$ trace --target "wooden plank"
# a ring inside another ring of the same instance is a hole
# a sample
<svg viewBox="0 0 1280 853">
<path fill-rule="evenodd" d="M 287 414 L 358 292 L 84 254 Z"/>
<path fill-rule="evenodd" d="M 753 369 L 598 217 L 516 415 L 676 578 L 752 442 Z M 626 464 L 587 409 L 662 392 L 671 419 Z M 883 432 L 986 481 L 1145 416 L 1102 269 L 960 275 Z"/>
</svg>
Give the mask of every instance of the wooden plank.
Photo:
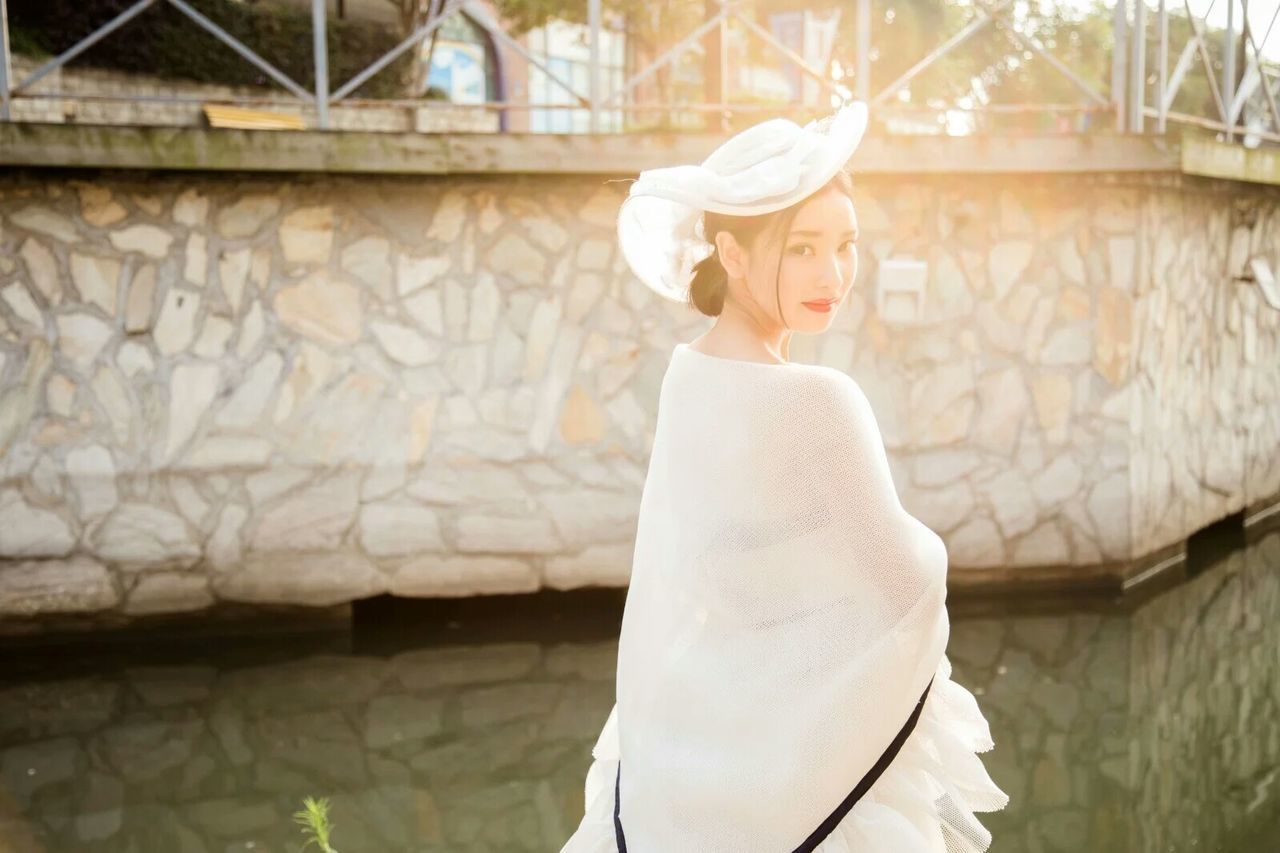
<svg viewBox="0 0 1280 853">
<path fill-rule="evenodd" d="M 260 130 L 306 130 L 306 125 L 301 116 L 270 111 L 245 108 L 221 104 L 204 104 L 202 110 L 210 126 L 216 128 L 226 128 Z"/>
</svg>

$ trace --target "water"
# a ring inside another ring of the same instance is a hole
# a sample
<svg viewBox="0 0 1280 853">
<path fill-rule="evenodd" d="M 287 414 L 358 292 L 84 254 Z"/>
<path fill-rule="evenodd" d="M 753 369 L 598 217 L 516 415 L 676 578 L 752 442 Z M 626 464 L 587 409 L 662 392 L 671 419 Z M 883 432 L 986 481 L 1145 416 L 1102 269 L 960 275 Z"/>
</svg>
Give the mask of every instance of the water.
<svg viewBox="0 0 1280 853">
<path fill-rule="evenodd" d="M 589 751 L 611 704 L 622 591 L 362 607 L 353 630 L 300 637 L 229 639 L 157 637 L 38 650 L 8 643 L 0 658 L 0 851 L 297 852 L 304 839 L 290 817 L 306 795 L 328 796 L 333 803 L 334 845 L 341 851 L 557 851 L 578 821 Z M 974 691 L 992 726 L 997 748 L 983 757 L 993 777 L 1013 798 L 1006 812 L 980 816 L 995 835 L 994 852 L 1087 851 L 1094 853 L 1258 853 L 1280 849 L 1280 532 L 1215 557 L 1195 575 L 1147 600 L 1115 603 L 952 599 L 954 677 Z"/>
</svg>

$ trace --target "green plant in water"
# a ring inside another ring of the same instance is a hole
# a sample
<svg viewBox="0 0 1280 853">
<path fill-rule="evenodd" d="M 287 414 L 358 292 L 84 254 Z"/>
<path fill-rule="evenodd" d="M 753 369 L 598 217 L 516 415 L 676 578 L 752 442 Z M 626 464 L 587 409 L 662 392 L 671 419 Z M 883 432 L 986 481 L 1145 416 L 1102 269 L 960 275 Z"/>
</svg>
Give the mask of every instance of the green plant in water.
<svg viewBox="0 0 1280 853">
<path fill-rule="evenodd" d="M 302 828 L 302 833 L 308 837 L 302 849 L 305 850 L 314 843 L 322 853 L 338 853 L 329 843 L 332 827 L 329 817 L 329 802 L 327 798 L 306 797 L 303 801 L 304 808 L 294 813 L 293 818 Z"/>
</svg>

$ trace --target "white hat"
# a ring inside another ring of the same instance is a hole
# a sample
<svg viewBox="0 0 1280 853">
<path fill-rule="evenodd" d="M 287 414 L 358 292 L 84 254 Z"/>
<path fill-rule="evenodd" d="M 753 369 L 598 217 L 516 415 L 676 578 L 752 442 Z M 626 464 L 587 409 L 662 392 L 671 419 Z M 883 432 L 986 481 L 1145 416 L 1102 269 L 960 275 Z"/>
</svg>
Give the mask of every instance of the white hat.
<svg viewBox="0 0 1280 853">
<path fill-rule="evenodd" d="M 803 128 L 788 119 L 772 118 L 743 130 L 719 146 L 699 165 L 681 165 L 641 171 L 620 208 L 618 223 L 619 245 L 630 267 L 640 280 L 664 298 L 686 302 L 694 266 L 715 249 L 702 232 L 702 212 L 706 211 L 747 217 L 784 209 L 817 191 L 845 165 L 861 140 L 867 123 L 867 103 L 853 100 L 829 116 L 809 122 Z"/>
</svg>

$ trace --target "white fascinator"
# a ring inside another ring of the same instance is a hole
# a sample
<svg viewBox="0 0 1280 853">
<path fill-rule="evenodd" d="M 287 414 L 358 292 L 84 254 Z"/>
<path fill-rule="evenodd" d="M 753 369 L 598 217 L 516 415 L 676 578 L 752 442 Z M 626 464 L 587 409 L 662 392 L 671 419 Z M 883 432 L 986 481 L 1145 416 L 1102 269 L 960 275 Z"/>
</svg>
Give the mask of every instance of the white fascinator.
<svg viewBox="0 0 1280 853">
<path fill-rule="evenodd" d="M 747 217 L 784 209 L 818 190 L 847 163 L 862 139 L 868 120 L 867 104 L 855 100 L 830 115 L 801 126 L 785 118 L 772 118 L 743 130 L 716 148 L 702 163 L 649 169 L 639 173 L 619 211 L 618 238 L 623 255 L 638 278 L 661 296 L 675 301 L 686 302 L 694 266 L 715 249 L 702 232 L 702 212 L 707 211 Z"/>
</svg>

